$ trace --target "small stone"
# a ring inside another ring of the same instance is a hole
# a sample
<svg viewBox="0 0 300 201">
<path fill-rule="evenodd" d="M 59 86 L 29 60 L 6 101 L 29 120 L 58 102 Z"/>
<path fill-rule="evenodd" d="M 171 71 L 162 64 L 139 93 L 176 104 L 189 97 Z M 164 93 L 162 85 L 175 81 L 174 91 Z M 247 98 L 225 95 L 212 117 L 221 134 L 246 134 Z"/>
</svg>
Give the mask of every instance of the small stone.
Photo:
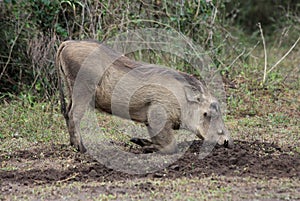
<svg viewBox="0 0 300 201">
<path fill-rule="evenodd" d="M 93 169 L 89 172 L 89 176 L 92 177 L 96 177 L 97 176 L 97 172 Z"/>
</svg>

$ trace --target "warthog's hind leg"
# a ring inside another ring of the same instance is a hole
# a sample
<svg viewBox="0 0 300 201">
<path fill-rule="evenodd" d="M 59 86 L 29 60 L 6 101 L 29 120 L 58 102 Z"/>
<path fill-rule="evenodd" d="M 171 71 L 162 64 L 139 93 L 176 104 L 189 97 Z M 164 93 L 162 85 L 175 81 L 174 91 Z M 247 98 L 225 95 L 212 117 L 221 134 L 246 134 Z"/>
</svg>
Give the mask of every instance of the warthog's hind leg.
<svg viewBox="0 0 300 201">
<path fill-rule="evenodd" d="M 82 153 L 84 153 L 86 152 L 86 148 L 84 146 L 82 142 L 82 139 L 80 134 L 80 130 L 79 125 L 80 127 L 80 122 L 77 118 L 77 120 L 74 120 L 74 115 L 71 114 L 70 116 L 68 130 L 69 130 L 70 138 L 70 145 L 74 147 L 79 151 Z"/>
<path fill-rule="evenodd" d="M 70 136 L 70 144 L 73 146 L 82 153 L 84 153 L 86 152 L 86 148 L 84 146 L 82 142 L 82 138 L 80 132 L 80 123 L 86 110 L 88 106 L 88 101 L 83 98 L 81 99 L 75 101 L 77 102 L 73 101 L 71 104 L 70 110 L 68 113 L 68 123 L 67 123 Z"/>
</svg>

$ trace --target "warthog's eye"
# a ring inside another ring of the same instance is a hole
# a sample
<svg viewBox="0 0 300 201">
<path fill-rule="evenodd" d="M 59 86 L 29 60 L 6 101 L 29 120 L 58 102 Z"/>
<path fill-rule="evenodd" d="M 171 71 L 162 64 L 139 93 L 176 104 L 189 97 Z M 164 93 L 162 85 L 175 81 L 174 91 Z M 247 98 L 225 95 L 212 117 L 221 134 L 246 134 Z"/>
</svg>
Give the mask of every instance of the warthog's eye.
<svg viewBox="0 0 300 201">
<path fill-rule="evenodd" d="M 208 115 L 207 112 L 204 112 L 203 115 L 205 117 L 209 116 Z"/>
</svg>

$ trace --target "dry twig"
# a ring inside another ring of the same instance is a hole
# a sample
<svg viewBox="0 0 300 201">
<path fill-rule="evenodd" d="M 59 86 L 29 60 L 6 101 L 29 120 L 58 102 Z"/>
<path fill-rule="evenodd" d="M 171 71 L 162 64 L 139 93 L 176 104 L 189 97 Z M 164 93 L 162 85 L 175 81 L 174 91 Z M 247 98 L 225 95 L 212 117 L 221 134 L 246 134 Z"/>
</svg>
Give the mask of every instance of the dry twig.
<svg viewBox="0 0 300 201">
<path fill-rule="evenodd" d="M 269 73 L 281 62 L 287 57 L 289 53 L 293 50 L 300 40 L 300 35 L 296 41 L 292 46 L 281 59 L 280 59 L 266 72 Z"/>
<path fill-rule="evenodd" d="M 258 25 L 261 35 L 263 44 L 264 52 L 265 59 L 264 68 L 263 80 L 262 84 L 264 84 L 266 80 L 267 70 L 267 54 L 265 41 L 262 28 L 261 25 L 261 23 L 258 23 Z"/>
</svg>

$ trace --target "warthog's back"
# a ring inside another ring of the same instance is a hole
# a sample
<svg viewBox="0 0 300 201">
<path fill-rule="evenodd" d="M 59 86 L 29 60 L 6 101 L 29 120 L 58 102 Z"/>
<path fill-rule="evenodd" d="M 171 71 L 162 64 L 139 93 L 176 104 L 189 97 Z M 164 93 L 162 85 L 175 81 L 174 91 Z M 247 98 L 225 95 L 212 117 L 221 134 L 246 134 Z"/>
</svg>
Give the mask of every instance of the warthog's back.
<svg viewBox="0 0 300 201">
<path fill-rule="evenodd" d="M 182 90 L 182 84 L 178 80 L 174 79 L 172 71 L 157 66 L 137 65 L 133 68 L 129 69 L 123 64 L 121 59 L 114 63 L 111 67 L 106 70 L 96 91 L 96 107 L 112 114 L 112 108 L 114 113 L 126 108 L 129 112 L 132 119 L 141 122 L 146 122 L 146 114 L 149 106 L 156 104 L 163 105 L 169 116 L 175 116 L 178 118 L 180 111 L 179 101 L 184 97 Z M 122 114 L 117 115 L 122 117 Z"/>
<path fill-rule="evenodd" d="M 106 56 L 117 57 L 121 56 L 121 54 L 116 52 L 109 48 L 97 42 L 93 41 L 66 41 L 61 44 L 57 53 L 57 59 L 61 64 L 63 73 L 69 78 L 67 79 L 71 79 L 75 80 L 80 68 L 85 67 L 85 63 L 87 62 L 91 62 L 91 60 L 95 62 L 95 65 L 97 65 L 97 62 L 101 62 L 101 56 L 105 56 L 103 55 L 99 55 L 99 50 L 103 50 L 100 52 L 106 52 Z"/>
</svg>

